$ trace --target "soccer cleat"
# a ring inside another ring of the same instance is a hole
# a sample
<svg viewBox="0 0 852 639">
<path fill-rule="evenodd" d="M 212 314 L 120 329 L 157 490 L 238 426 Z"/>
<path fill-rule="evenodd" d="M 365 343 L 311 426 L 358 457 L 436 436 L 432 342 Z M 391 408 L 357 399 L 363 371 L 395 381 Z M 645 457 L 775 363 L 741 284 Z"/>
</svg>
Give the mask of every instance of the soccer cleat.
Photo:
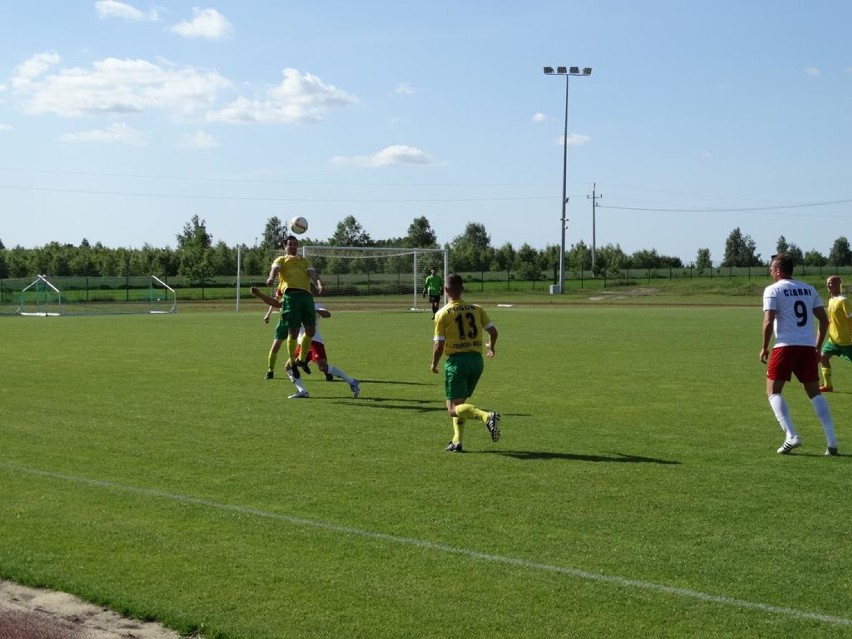
<svg viewBox="0 0 852 639">
<path fill-rule="evenodd" d="M 801 446 L 801 439 L 797 436 L 787 440 L 777 449 L 777 453 L 782 454 L 787 454 L 794 449 Z"/>
<path fill-rule="evenodd" d="M 833 392 L 833 386 L 820 386 L 819 389 L 820 392 L 823 393 Z"/>
<path fill-rule="evenodd" d="M 330 382 L 334 380 L 334 376 L 333 375 L 329 373 L 325 373 L 325 378 L 327 382 Z"/>
<path fill-rule="evenodd" d="M 491 436 L 492 441 L 496 442 L 500 439 L 501 433 L 499 426 L 499 422 L 501 418 L 501 414 L 496 412 L 490 412 L 487 417 L 486 426 Z"/>
<path fill-rule="evenodd" d="M 350 385 L 351 390 L 354 398 L 358 397 L 360 393 L 360 385 L 358 380 L 357 379 L 353 379 L 353 381 Z"/>
<path fill-rule="evenodd" d="M 461 442 L 457 443 L 450 442 L 445 450 L 448 452 L 456 452 L 460 453 L 463 452 L 462 446 Z"/>
<path fill-rule="evenodd" d="M 839 455 L 837 447 L 828 447 L 825 452 L 825 456 L 837 456 Z"/>
<path fill-rule="evenodd" d="M 309 392 L 306 390 L 302 391 L 298 391 L 292 395 L 289 396 L 288 399 L 309 398 Z"/>
<path fill-rule="evenodd" d="M 294 370 L 300 368 L 307 374 L 311 374 L 311 371 L 307 362 L 296 358 L 295 363 Z"/>
<path fill-rule="evenodd" d="M 274 371 L 269 369 L 265 375 L 265 379 L 268 380 L 275 378 L 274 377 Z"/>
</svg>

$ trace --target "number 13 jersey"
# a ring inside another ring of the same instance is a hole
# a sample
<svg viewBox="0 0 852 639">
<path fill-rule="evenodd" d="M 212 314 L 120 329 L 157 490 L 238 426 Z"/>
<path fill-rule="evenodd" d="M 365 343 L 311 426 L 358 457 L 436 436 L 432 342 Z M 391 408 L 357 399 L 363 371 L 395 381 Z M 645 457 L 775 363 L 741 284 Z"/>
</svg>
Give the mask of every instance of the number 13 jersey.
<svg viewBox="0 0 852 639">
<path fill-rule="evenodd" d="M 460 299 L 447 304 L 436 313 L 434 341 L 445 341 L 444 353 L 448 356 L 458 353 L 471 352 L 482 354 L 484 344 L 483 339 L 487 334 L 485 329 L 491 326 L 492 322 L 486 311 L 476 304 L 470 304 Z"/>
</svg>

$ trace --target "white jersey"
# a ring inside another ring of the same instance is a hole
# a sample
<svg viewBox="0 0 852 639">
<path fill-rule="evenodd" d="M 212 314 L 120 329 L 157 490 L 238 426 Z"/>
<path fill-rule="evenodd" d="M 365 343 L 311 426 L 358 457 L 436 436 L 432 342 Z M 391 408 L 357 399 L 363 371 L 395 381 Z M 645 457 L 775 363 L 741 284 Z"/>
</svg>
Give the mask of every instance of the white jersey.
<svg viewBox="0 0 852 639">
<path fill-rule="evenodd" d="M 772 310 L 776 311 L 774 326 L 775 341 L 773 347 L 798 345 L 815 347 L 816 343 L 815 327 L 813 315 L 813 308 L 823 307 L 823 303 L 816 289 L 807 283 L 790 279 L 782 279 L 765 288 L 763 296 L 763 311 Z"/>
<path fill-rule="evenodd" d="M 312 342 L 324 343 L 319 329 L 319 325 L 321 317 L 318 313 L 316 316 L 315 332 L 312 338 Z M 326 310 L 324 306 L 320 302 L 315 302 L 315 308 L 318 310 Z M 305 331 L 304 326 L 300 326 L 299 334 L 297 339 L 300 341 Z"/>
</svg>

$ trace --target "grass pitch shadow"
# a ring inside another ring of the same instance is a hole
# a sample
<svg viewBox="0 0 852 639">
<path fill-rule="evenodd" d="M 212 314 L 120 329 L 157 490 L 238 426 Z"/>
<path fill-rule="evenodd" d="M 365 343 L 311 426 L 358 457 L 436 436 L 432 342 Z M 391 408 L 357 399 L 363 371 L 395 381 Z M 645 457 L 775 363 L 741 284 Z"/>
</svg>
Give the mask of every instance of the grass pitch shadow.
<svg viewBox="0 0 852 639">
<path fill-rule="evenodd" d="M 526 461 L 540 461 L 555 460 L 576 461 L 600 463 L 649 463 L 665 465 L 681 465 L 679 461 L 645 457 L 614 452 L 603 455 L 594 455 L 540 451 L 526 451 L 493 449 L 480 452 L 488 454 L 495 454 Z"/>
</svg>

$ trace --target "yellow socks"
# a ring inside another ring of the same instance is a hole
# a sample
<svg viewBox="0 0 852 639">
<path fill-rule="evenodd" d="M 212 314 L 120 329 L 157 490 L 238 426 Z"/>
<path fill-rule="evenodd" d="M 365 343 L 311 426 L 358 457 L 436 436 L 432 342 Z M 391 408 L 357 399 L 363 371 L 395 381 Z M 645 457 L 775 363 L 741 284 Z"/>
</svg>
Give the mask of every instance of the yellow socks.
<svg viewBox="0 0 852 639">
<path fill-rule="evenodd" d="M 295 352 L 298 345 L 297 339 L 288 335 L 286 339 L 286 345 L 289 358 L 290 362 L 295 362 Z"/>
<path fill-rule="evenodd" d="M 301 361 L 306 362 L 310 356 L 310 348 L 312 337 L 306 334 L 303 334 L 300 343 L 299 341 L 300 353 L 300 357 Z"/>
<path fill-rule="evenodd" d="M 277 360 L 278 352 L 270 349 L 268 356 L 268 370 L 273 371 Z"/>
<path fill-rule="evenodd" d="M 456 412 L 459 417 L 463 419 L 477 419 L 484 423 L 487 421 L 488 413 L 477 408 L 471 404 L 461 404 L 456 406 Z"/>
<path fill-rule="evenodd" d="M 832 375 L 830 367 L 821 366 L 821 371 L 823 378 L 824 382 L 823 386 L 829 388 L 833 388 L 832 379 Z"/>
<path fill-rule="evenodd" d="M 454 434 L 453 438 L 452 443 L 456 444 L 460 444 L 462 440 L 463 434 L 463 429 L 465 421 L 464 419 L 457 417 L 452 417 Z"/>
</svg>

